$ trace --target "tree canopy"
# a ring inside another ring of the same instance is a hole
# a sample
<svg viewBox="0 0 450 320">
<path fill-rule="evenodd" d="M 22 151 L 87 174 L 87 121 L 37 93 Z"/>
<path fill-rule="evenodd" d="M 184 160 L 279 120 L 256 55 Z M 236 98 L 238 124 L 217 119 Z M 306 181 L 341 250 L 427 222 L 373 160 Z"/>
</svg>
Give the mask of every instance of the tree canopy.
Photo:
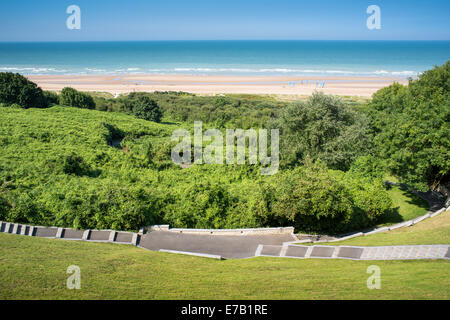
<svg viewBox="0 0 450 320">
<path fill-rule="evenodd" d="M 156 102 L 147 96 L 140 96 L 135 100 L 131 100 L 133 114 L 138 118 L 159 123 L 161 122 L 162 116 L 162 112 L 160 108 Z"/>
<path fill-rule="evenodd" d="M 46 107 L 46 102 L 42 89 L 40 88 L 34 83 L 30 81 L 25 77 L 19 74 L 0 72 L 0 102 L 9 105 L 16 104 L 24 108 L 37 107 Z"/>
<path fill-rule="evenodd" d="M 92 97 L 89 95 L 85 93 L 80 92 L 72 88 L 68 87 L 65 87 L 61 92 L 60 96 L 59 101 L 61 105 L 81 108 L 90 109 L 94 109 L 95 107 L 95 103 Z"/>
<path fill-rule="evenodd" d="M 351 164 L 357 157 L 365 154 L 370 146 L 370 139 L 368 133 L 368 121 L 365 116 L 352 110 L 338 97 L 315 92 L 307 101 L 296 101 L 283 110 L 280 117 L 272 126 L 279 128 L 281 133 L 280 140 L 283 164 L 301 164 L 308 158 L 315 160 L 319 159 L 326 163 L 329 168 L 344 170 L 348 170 Z"/>
<path fill-rule="evenodd" d="M 396 175 L 401 177 L 403 181 L 420 190 L 426 191 L 429 187 L 433 188 L 441 184 L 449 186 L 450 155 L 450 61 L 440 67 L 436 67 L 422 74 L 418 80 L 411 81 L 407 87 L 399 84 L 394 84 L 377 92 L 369 106 L 369 111 L 372 120 L 371 124 L 375 137 L 376 150 L 379 158 L 386 159 L 390 170 Z"/>
</svg>

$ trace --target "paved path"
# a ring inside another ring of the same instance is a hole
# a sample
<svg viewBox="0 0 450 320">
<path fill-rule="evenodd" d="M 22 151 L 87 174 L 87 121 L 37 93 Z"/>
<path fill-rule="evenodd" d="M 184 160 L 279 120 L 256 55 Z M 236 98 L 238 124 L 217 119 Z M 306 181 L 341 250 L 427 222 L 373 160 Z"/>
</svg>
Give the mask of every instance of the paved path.
<svg viewBox="0 0 450 320">
<path fill-rule="evenodd" d="M 423 259 L 450 259 L 450 245 L 422 245 L 400 246 L 367 247 L 345 246 L 307 246 L 293 245 L 275 246 L 261 245 L 258 249 L 256 255 L 259 256 L 306 259 L 312 258 L 325 259 L 340 259 L 363 260 L 400 260 Z"/>
<path fill-rule="evenodd" d="M 169 250 L 207 254 L 219 255 L 225 258 L 231 258 L 236 259 L 253 257 L 259 245 L 281 245 L 285 242 L 296 241 L 293 235 L 286 234 L 250 235 L 240 235 L 232 236 L 189 234 L 182 234 L 173 232 L 161 231 L 153 231 L 143 235 L 140 240 L 139 246 L 152 250 Z"/>
<path fill-rule="evenodd" d="M 292 244 L 298 240 L 291 234 L 227 235 L 191 234 L 166 231 L 152 231 L 146 234 L 119 232 L 112 230 L 76 230 L 65 228 L 59 228 L 32 226 L 10 223 L 0 222 L 0 232 L 18 235 L 73 240 L 103 242 L 136 245 L 143 248 L 157 251 L 162 250 L 203 256 L 208 255 L 221 258 L 236 259 L 248 258 L 256 256 L 263 256 L 306 259 L 310 258 L 331 259 L 376 260 L 440 259 L 450 259 L 450 245 L 427 245 L 372 247 L 332 246 L 317 245 L 313 246 L 304 246 Z"/>
</svg>

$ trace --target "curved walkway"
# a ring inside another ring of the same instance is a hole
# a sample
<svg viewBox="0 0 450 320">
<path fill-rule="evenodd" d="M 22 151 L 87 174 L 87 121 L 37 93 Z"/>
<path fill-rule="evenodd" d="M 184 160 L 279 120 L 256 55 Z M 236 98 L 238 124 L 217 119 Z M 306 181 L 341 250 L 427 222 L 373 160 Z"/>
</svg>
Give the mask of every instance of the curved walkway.
<svg viewBox="0 0 450 320">
<path fill-rule="evenodd" d="M 141 236 L 139 246 L 151 250 L 165 250 L 215 255 L 225 258 L 236 259 L 254 257 L 257 249 L 259 245 L 283 245 L 283 243 L 297 240 L 293 234 L 276 234 L 254 235 L 215 235 L 187 234 L 164 231 L 152 231 Z"/>
<path fill-rule="evenodd" d="M 140 233 L 134 233 L 109 230 L 77 230 L 66 228 L 31 226 L 4 222 L 0 222 L 0 232 L 26 236 L 34 236 L 47 238 L 128 244 L 151 250 L 158 251 L 196 255 L 213 258 L 239 259 L 260 256 L 303 259 L 310 258 L 368 260 L 423 259 L 450 259 L 450 245 L 426 245 L 404 246 L 371 247 L 331 246 L 304 246 L 297 244 L 300 242 L 293 233 L 293 228 L 253 229 L 231 230 L 205 230 L 171 229 L 166 226 L 158 226 L 146 234 L 142 229 Z M 415 224 L 425 219 L 438 215 L 447 209 L 443 208 L 435 212 L 429 212 L 425 216 L 393 226 L 379 229 L 364 234 L 358 233 L 343 238 L 321 241 L 339 241 L 353 237 L 390 230 Z M 302 242 L 312 242 L 311 238 Z"/>
<path fill-rule="evenodd" d="M 423 245 L 401 246 L 368 247 L 342 246 L 335 247 L 331 246 L 307 246 L 293 245 L 273 246 L 261 245 L 255 255 L 257 256 L 306 259 L 310 258 L 329 259 L 371 260 L 400 260 L 423 259 L 450 259 L 450 245 Z"/>
</svg>

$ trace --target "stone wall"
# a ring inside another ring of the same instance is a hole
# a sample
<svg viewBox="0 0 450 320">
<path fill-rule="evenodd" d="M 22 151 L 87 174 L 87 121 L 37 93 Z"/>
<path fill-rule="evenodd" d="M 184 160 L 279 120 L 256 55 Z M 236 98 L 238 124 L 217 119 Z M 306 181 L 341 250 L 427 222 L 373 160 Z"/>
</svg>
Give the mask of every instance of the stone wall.
<svg viewBox="0 0 450 320">
<path fill-rule="evenodd" d="M 79 230 L 68 228 L 47 227 L 39 226 L 33 226 L 21 224 L 2 222 L 0 220 L 0 232 L 26 236 L 32 236 L 56 239 L 73 240 L 97 242 L 106 242 L 122 244 L 139 245 L 140 234 L 135 233 L 111 230 Z"/>
<path fill-rule="evenodd" d="M 253 235 L 276 234 L 294 234 L 294 227 L 265 228 L 259 228 L 237 229 L 189 229 L 175 228 L 171 229 L 169 225 L 157 225 L 145 228 L 144 233 L 146 230 L 153 231 L 164 231 L 183 234 L 190 234 L 213 235 Z"/>
</svg>

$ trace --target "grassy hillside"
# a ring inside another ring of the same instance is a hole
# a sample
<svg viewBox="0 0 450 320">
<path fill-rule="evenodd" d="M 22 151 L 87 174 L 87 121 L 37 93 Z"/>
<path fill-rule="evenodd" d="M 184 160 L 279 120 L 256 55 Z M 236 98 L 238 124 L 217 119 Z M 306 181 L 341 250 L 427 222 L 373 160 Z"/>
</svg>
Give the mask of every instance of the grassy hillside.
<svg viewBox="0 0 450 320">
<path fill-rule="evenodd" d="M 403 228 L 381 233 L 347 240 L 338 242 L 328 243 L 324 243 L 333 246 L 341 245 L 362 246 L 408 245 L 446 244 L 450 244 L 450 213 L 446 212 L 436 217 L 425 220 L 414 226 Z"/>
<path fill-rule="evenodd" d="M 219 261 L 201 258 L 153 252 L 126 245 L 103 244 L 25 237 L 0 233 L 0 277 L 2 281 L 0 288 L 0 299 L 372 299 L 450 299 L 448 270 L 449 261 L 386 261 L 305 260 L 264 258 Z M 65 285 L 69 275 L 65 272 L 70 264 L 81 267 L 81 290 L 68 290 Z M 365 272 L 370 264 L 381 267 L 381 290 L 370 290 L 365 286 L 369 275 Z"/>
<path fill-rule="evenodd" d="M 410 220 L 425 215 L 429 210 L 429 204 L 424 200 L 419 197 L 415 194 L 407 190 L 405 190 L 397 186 L 390 186 L 388 189 L 388 193 L 392 201 L 392 210 L 387 214 L 380 219 L 376 227 L 382 227 L 392 225 L 392 224 Z"/>
<path fill-rule="evenodd" d="M 161 138 L 170 136 L 174 125 L 162 125 L 137 119 L 120 113 L 110 113 L 72 108 L 55 107 L 48 109 L 24 109 L 1 108 L 0 127 L 0 192 L 12 205 L 9 218 L 17 221 L 80 227 L 96 224 L 100 226 L 113 226 L 123 229 L 133 229 L 137 223 L 144 223 L 141 212 L 152 203 L 151 194 L 142 190 L 158 181 L 157 167 L 149 160 L 148 155 Z M 122 137 L 126 142 L 126 148 L 110 146 L 111 142 L 119 141 Z M 132 208 L 123 208 L 125 197 Z"/>
<path fill-rule="evenodd" d="M 391 198 L 393 202 L 393 206 L 396 210 L 399 216 L 401 216 L 401 221 L 405 221 L 410 220 L 423 215 L 429 211 L 429 205 L 427 202 L 411 192 L 404 190 L 396 186 L 392 186 L 388 191 Z"/>
</svg>

